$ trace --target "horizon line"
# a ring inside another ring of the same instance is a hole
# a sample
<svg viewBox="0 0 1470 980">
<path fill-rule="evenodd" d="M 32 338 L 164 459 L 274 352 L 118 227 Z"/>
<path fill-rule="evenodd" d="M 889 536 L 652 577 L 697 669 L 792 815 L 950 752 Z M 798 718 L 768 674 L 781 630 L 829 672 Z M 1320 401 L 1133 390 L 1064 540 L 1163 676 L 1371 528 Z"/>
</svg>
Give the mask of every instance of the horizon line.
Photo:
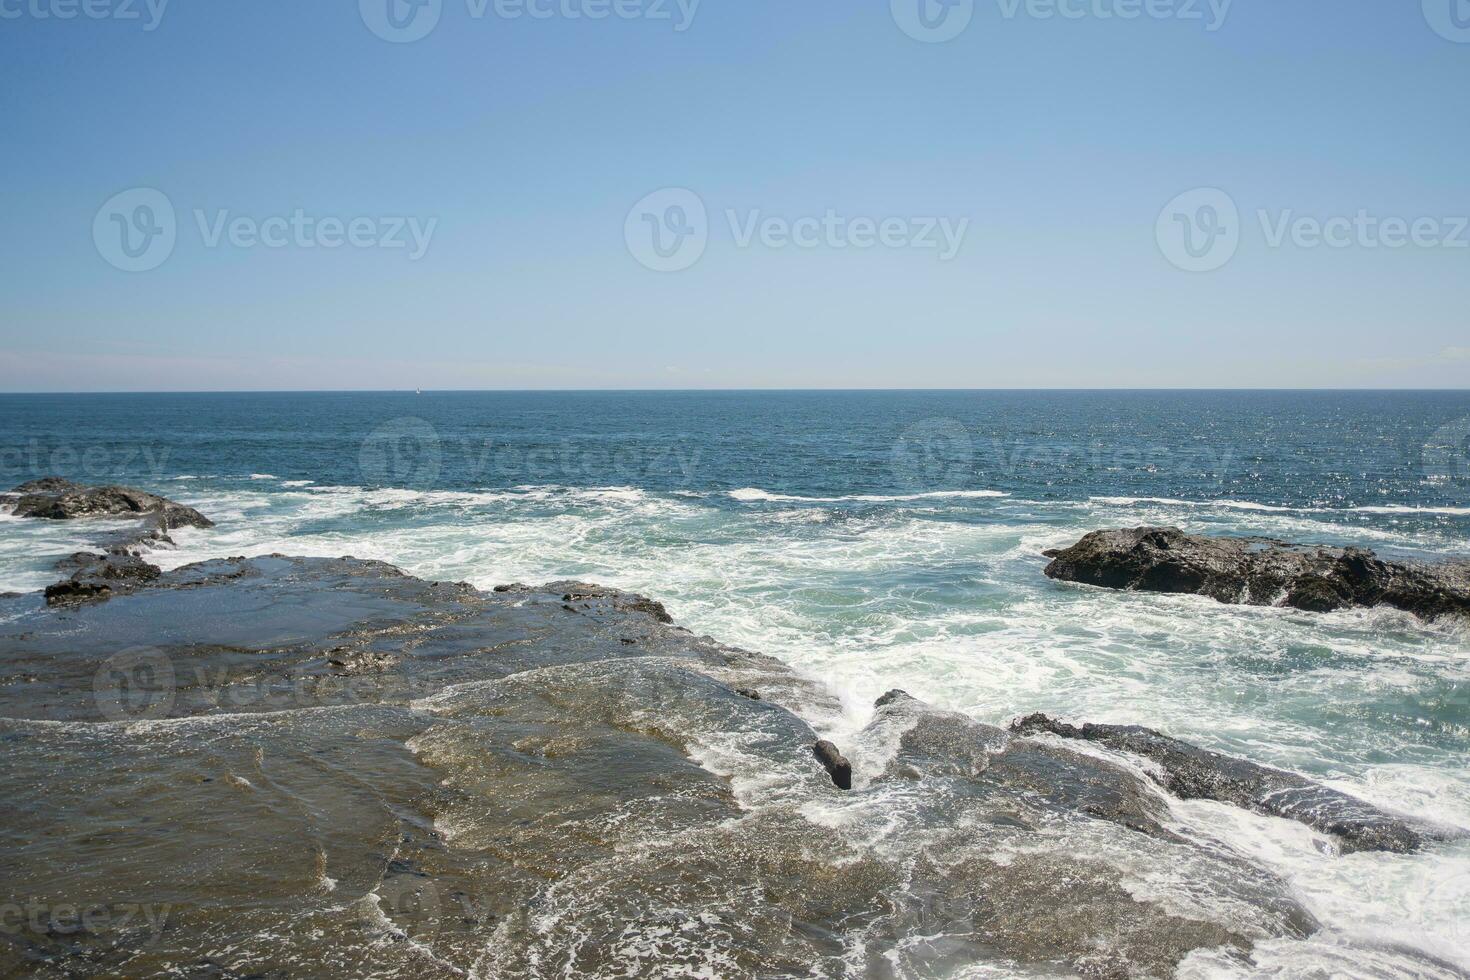
<svg viewBox="0 0 1470 980">
<path fill-rule="evenodd" d="M 375 394 L 379 395 L 474 394 L 643 394 L 866 393 L 1133 393 L 1200 393 L 1207 392 L 1276 393 L 1470 393 L 1470 386 L 1453 388 L 1433 387 L 1332 387 L 1212 386 L 1156 387 L 1019 386 L 961 388 L 939 387 L 740 387 L 662 388 L 631 387 L 465 388 L 422 389 L 410 388 L 259 388 L 96 390 L 28 390 L 0 391 L 0 397 L 23 396 L 170 395 L 282 395 Z"/>
</svg>

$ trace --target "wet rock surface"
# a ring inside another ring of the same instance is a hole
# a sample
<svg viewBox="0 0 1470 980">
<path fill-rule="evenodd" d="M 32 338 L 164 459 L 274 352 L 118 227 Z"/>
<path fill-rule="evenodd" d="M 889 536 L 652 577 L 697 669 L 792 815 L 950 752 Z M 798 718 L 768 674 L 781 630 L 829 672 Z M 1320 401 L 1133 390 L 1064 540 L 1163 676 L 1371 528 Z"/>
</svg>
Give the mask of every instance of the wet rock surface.
<svg viewBox="0 0 1470 980">
<path fill-rule="evenodd" d="M 1319 613 L 1352 607 L 1392 606 L 1430 620 L 1447 615 L 1470 616 L 1470 562 L 1434 564 L 1382 560 L 1370 551 L 1354 548 L 1309 547 L 1261 538 L 1214 538 L 1190 535 L 1170 526 L 1095 531 L 1068 548 L 1045 553 L 1052 560 L 1044 572 L 1050 578 L 1114 589 L 1204 595 L 1225 603 L 1285 606 Z"/>
<path fill-rule="evenodd" d="M 107 599 L 158 579 L 162 574 L 160 568 L 127 551 L 114 551 L 101 555 L 77 553 L 57 563 L 59 569 L 77 568 L 70 578 L 47 587 L 44 594 L 48 605 L 61 605 Z"/>
<path fill-rule="evenodd" d="M 828 773 L 837 788 L 847 790 L 852 789 L 852 767 L 850 762 L 841 752 L 835 744 L 827 740 L 818 740 L 813 747 L 813 753 Z"/>
<path fill-rule="evenodd" d="M 1263 814 L 1295 820 L 1337 839 L 1344 853 L 1363 851 L 1414 852 L 1430 841 L 1443 841 L 1459 836 L 1450 831 L 1387 813 L 1365 802 L 1326 787 L 1298 775 L 1199 748 L 1144 727 L 1088 724 L 1077 726 L 1055 721 L 1043 714 L 1035 714 L 1013 723 L 1010 730 L 1019 736 L 1045 734 L 1092 742 L 1153 761 L 1163 770 L 1156 780 L 1172 794 L 1182 799 L 1206 799 L 1227 803 Z"/>
<path fill-rule="evenodd" d="M 1166 794 L 1128 768 L 1055 740 L 988 726 L 894 691 L 879 701 L 869 724 L 818 759 L 819 731 L 843 714 L 833 695 L 770 658 L 689 634 L 648 598 L 573 582 L 484 593 L 466 585 L 420 581 L 378 562 L 270 557 L 209 562 L 131 581 L 108 602 L 45 608 L 35 596 L 0 598 L 0 794 L 7 816 L 0 834 L 0 901 L 147 906 L 159 927 L 117 922 L 84 934 L 0 934 L 0 975 L 429 977 L 488 976 L 940 977 L 976 963 L 1008 976 L 1169 977 L 1193 951 L 1244 958 L 1256 942 L 1307 937 L 1319 927 L 1278 878 L 1234 853 L 1171 832 Z M 848 762 L 848 791 L 834 786 L 836 758 Z"/>
</svg>

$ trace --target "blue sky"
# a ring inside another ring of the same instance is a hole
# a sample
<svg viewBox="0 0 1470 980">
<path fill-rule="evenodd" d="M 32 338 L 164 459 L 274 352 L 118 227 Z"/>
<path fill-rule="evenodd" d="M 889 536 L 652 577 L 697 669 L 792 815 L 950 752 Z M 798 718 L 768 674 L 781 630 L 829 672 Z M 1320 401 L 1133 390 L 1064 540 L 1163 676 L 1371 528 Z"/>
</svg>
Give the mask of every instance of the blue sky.
<svg viewBox="0 0 1470 980">
<path fill-rule="evenodd" d="M 0 390 L 828 387 L 1463 387 L 1470 383 L 1470 109 L 1470 0 L 1214 0 L 977 0 L 844 3 L 828 0 L 460 0 L 259 0 L 230 4 L 151 0 L 0 0 L 6 232 L 0 245 Z M 673 257 L 649 251 L 655 230 Z"/>
</svg>

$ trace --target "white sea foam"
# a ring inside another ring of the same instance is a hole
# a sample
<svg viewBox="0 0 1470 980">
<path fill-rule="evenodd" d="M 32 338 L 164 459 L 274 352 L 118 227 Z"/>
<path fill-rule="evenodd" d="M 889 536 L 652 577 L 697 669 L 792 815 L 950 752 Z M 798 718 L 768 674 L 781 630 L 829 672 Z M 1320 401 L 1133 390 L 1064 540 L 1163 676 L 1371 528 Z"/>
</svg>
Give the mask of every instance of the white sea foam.
<svg viewBox="0 0 1470 980">
<path fill-rule="evenodd" d="M 1470 507 L 1421 507 L 1393 505 L 1383 506 L 1365 506 L 1348 509 L 1354 513 L 1396 515 L 1406 515 L 1429 514 L 1459 516 L 1470 516 Z"/>
<path fill-rule="evenodd" d="M 1330 507 L 1270 505 L 1256 502 L 1225 499 L 1197 501 L 1159 497 L 1139 497 L 1093 496 L 1088 499 L 1092 502 L 1106 505 L 1126 507 L 1145 505 L 1156 505 L 1182 507 L 1219 508 L 1277 513 L 1329 514 L 1428 515 L 1470 516 L 1470 507 L 1437 506 L 1378 505 L 1335 508 Z"/>
<path fill-rule="evenodd" d="M 1219 507 L 1243 510 L 1250 510 L 1274 512 L 1289 512 L 1312 509 L 1262 504 L 1254 502 L 1223 499 L 1208 501 L 1192 501 L 1173 498 L 1151 497 L 1117 497 L 1096 496 L 1088 498 L 1093 502 L 1118 506 L 1134 506 L 1148 504 L 1188 507 Z"/>
<path fill-rule="evenodd" d="M 757 488 L 743 488 L 728 492 L 728 496 L 741 502 L 783 502 L 816 503 L 861 502 L 877 503 L 914 501 L 918 500 L 1004 498 L 1010 494 L 993 490 L 961 490 L 939 491 L 902 495 L 849 495 L 822 497 L 816 496 L 801 496 L 776 493 Z"/>
</svg>

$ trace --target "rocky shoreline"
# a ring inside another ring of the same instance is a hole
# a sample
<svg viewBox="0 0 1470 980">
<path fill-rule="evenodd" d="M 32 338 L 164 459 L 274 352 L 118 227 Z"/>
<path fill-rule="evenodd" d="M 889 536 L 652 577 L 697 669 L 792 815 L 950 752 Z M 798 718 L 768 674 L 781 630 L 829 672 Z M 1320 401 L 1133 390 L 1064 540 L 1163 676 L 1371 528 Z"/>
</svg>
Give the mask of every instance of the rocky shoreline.
<svg viewBox="0 0 1470 980">
<path fill-rule="evenodd" d="M 168 532 L 182 527 L 211 528 L 215 523 L 195 509 L 149 492 L 121 486 L 87 486 L 57 477 L 47 477 L 20 485 L 0 496 L 0 503 L 16 517 L 51 520 L 75 520 L 105 518 L 136 520 L 134 529 L 113 535 L 97 542 L 103 553 L 78 552 L 57 561 L 57 570 L 72 571 L 72 576 L 45 589 L 47 603 L 55 605 L 109 597 L 157 578 L 160 570 L 140 557 L 152 549 L 175 545 Z"/>
<path fill-rule="evenodd" d="M 1244 961 L 1256 943 L 1311 937 L 1320 927 L 1281 880 L 1220 842 L 1180 832 L 1169 798 L 1206 798 L 1304 823 L 1328 851 L 1415 851 L 1456 835 L 1284 773 L 1195 748 L 1146 729 L 1067 724 L 1032 715 L 1006 730 L 935 708 L 898 690 L 883 696 L 860 732 L 831 737 L 843 709 L 828 690 L 773 659 L 689 633 L 654 599 L 577 581 L 493 590 L 416 579 L 380 562 L 274 556 L 211 561 L 163 572 L 134 555 L 109 552 L 67 580 L 81 586 L 130 559 L 152 571 L 103 580 L 107 591 L 42 603 L 35 594 L 0 599 L 0 798 L 10 802 L 0 861 L 8 869 L 1 902 L 144 904 L 168 909 L 157 930 L 23 931 L 0 942 L 0 975 L 365 976 L 930 976 L 981 963 L 1005 976 L 1167 977 L 1200 952 Z"/>
</svg>

